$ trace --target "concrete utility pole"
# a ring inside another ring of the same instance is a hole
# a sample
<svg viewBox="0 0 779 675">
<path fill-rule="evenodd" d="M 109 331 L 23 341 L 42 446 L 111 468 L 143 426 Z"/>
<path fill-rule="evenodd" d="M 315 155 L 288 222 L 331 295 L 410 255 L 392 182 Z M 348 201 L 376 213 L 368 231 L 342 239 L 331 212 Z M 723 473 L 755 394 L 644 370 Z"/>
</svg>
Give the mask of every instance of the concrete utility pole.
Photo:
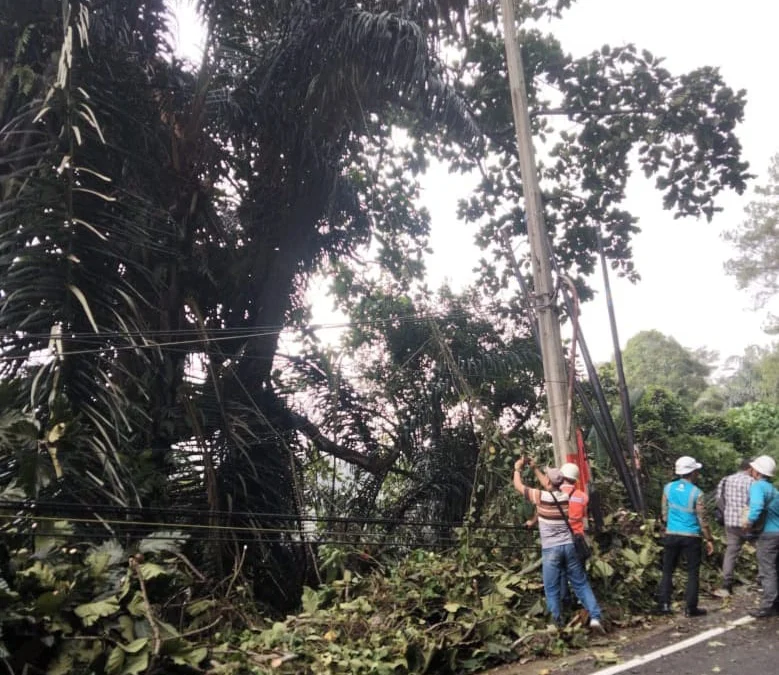
<svg viewBox="0 0 779 675">
<path fill-rule="evenodd" d="M 513 0 L 501 0 L 505 45 L 522 183 L 525 200 L 526 215 L 534 283 L 536 307 L 551 430 L 554 448 L 555 460 L 558 466 L 566 461 L 568 454 L 574 454 L 566 425 L 566 389 L 567 381 L 563 356 L 558 312 L 553 305 L 554 287 L 546 245 L 547 235 L 543 218 L 543 209 L 532 140 L 525 80 L 516 28 Z"/>
</svg>

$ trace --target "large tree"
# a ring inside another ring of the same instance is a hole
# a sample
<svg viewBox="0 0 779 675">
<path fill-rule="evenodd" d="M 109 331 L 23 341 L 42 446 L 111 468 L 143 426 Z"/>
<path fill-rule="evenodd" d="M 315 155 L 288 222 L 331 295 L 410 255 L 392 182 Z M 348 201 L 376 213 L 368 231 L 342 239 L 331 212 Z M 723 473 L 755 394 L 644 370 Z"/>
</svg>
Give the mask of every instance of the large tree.
<svg viewBox="0 0 779 675">
<path fill-rule="evenodd" d="M 754 345 L 746 348 L 742 356 L 729 358 L 725 363 L 726 374 L 718 383 L 718 388 L 725 404 L 730 408 L 738 407 L 747 403 L 779 404 L 779 343 L 769 348 L 765 348 Z"/>
<path fill-rule="evenodd" d="M 24 414 L 31 445 L 4 448 L 2 476 L 22 475 L 29 496 L 129 505 L 172 504 L 286 515 L 302 512 L 296 453 L 298 425 L 290 425 L 285 403 L 273 392 L 270 375 L 280 330 L 297 317 L 305 278 L 323 260 L 347 256 L 377 233 L 389 249 L 406 230 L 424 240 L 426 223 L 410 208 L 413 183 L 385 178 L 384 150 L 394 117 L 442 123 L 464 143 L 472 142 L 477 130 L 443 79 L 433 48 L 438 30 L 463 3 L 228 2 L 204 1 L 200 7 L 209 27 L 204 59 L 195 73 L 168 57 L 166 10 L 163 0 L 111 0 L 95 4 L 74 0 L 21 3 L 5 0 L 0 4 L 2 137 L 0 256 L 4 377 L 16 383 L 14 406 Z M 258 536 L 260 550 L 253 558 L 261 567 L 297 569 L 287 558 L 297 551 Z M 280 583 L 294 589 L 299 578 L 290 572 Z M 52 462 L 41 461 L 40 447 L 47 447 Z M 364 464 L 365 454 L 343 455 Z"/>
<path fill-rule="evenodd" d="M 623 352 L 623 358 L 627 383 L 633 389 L 640 389 L 650 386 L 663 387 L 679 398 L 681 402 L 691 407 L 706 388 L 711 368 L 705 354 L 697 353 L 682 346 L 672 337 L 664 335 L 658 331 L 642 331 L 629 339 Z"/>
<path fill-rule="evenodd" d="M 746 208 L 747 219 L 738 227 L 725 233 L 725 239 L 733 243 L 736 255 L 725 264 L 726 271 L 735 277 L 739 289 L 748 289 L 752 292 L 758 309 L 764 307 L 775 297 L 779 287 L 779 153 L 773 157 L 768 170 L 767 184 L 754 188 L 757 196 Z M 779 318 L 773 316 L 774 330 L 779 329 Z"/>
<path fill-rule="evenodd" d="M 683 75 L 669 72 L 659 57 L 630 44 L 615 48 L 606 45 L 591 54 L 574 58 L 553 36 L 530 27 L 529 19 L 540 15 L 539 3 L 522 2 L 518 11 L 532 125 L 540 159 L 539 171 L 545 215 L 554 254 L 563 272 L 574 275 L 583 299 L 591 297 L 586 278 L 595 270 L 598 253 L 598 237 L 602 237 L 608 262 L 632 279 L 638 277 L 632 261 L 631 240 L 639 228 L 639 217 L 623 208 L 628 178 L 637 170 L 653 181 L 665 208 L 677 217 L 712 217 L 720 209 L 715 201 L 722 190 L 744 191 L 748 176 L 735 129 L 744 116 L 745 92 L 729 89 L 716 68 L 703 66 Z M 527 233 L 509 92 L 502 31 L 477 17 L 472 24 L 462 57 L 453 65 L 456 81 L 486 137 L 487 152 L 475 155 L 450 146 L 436 148 L 456 169 L 477 169 L 483 177 L 474 194 L 461 202 L 461 217 L 480 226 L 477 242 L 493 253 L 483 261 L 482 280 L 493 290 L 505 282 L 499 262 L 506 256 L 499 245 L 498 232 L 505 228 L 522 239 Z M 558 2 L 554 10 L 561 13 L 571 2 Z"/>
<path fill-rule="evenodd" d="M 203 0 L 198 4 L 208 29 L 203 59 L 194 71 L 170 56 L 164 0 L 0 0 L 0 324 L 5 404 L 16 414 L 3 437 L 0 472 L 4 484 L 20 477 L 29 496 L 120 506 L 181 506 L 210 511 L 210 522 L 234 524 L 221 511 L 236 510 L 257 533 L 250 563 L 274 573 L 276 588 L 257 572 L 258 587 L 293 601 L 303 565 L 288 518 L 305 511 L 300 469 L 312 451 L 328 453 L 372 476 L 384 476 L 394 448 L 351 433 L 339 441 L 334 427 L 318 427 L 273 377 L 281 330 L 309 331 L 303 294 L 311 274 L 323 268 L 342 289 L 343 306 L 358 318 L 377 288 L 360 282 L 358 254 L 368 251 L 393 284 L 393 302 L 407 293 L 421 273 L 429 218 L 415 207 L 417 177 L 434 151 L 458 168 L 482 168 L 484 182 L 462 213 L 483 225 L 481 243 L 488 245 L 502 224 L 525 233 L 501 36 L 487 11 L 497 3 L 482 2 L 468 15 L 465 1 Z M 573 59 L 551 37 L 529 30 L 523 37 L 536 133 L 549 136 L 552 161 L 541 168 L 547 217 L 563 270 L 592 271 L 598 227 L 605 228 L 609 260 L 631 273 L 630 244 L 636 218 L 619 207 L 634 150 L 648 176 L 654 176 L 667 206 L 680 215 L 712 215 L 721 189 L 743 190 L 745 171 L 734 129 L 743 112 L 743 94 L 732 92 L 712 68 L 674 77 L 651 55 L 627 47 Z M 553 137 L 543 82 L 560 90 L 562 113 L 580 125 L 577 133 Z M 557 14 L 571 4 L 565 0 L 520 2 L 520 19 Z M 507 302 L 493 320 L 515 324 L 504 335 L 521 341 L 527 328 L 516 324 L 515 304 Z M 497 338 L 479 323 L 480 340 L 462 346 L 465 352 L 495 353 Z M 450 422 L 423 427 L 461 445 L 460 428 Z M 413 337 L 378 333 L 364 338 L 380 349 Z M 501 284 L 491 262 L 485 265 L 485 294 L 492 295 Z M 461 63 L 446 65 L 437 55 L 443 43 L 461 53 Z M 517 395 L 486 377 L 493 399 Z M 517 410 L 536 406 L 536 391 L 525 391 Z M 396 128 L 407 129 L 410 144 L 395 144 Z M 424 380 L 406 389 L 430 396 Z M 493 402 L 484 407 L 495 416 L 507 407 Z"/>
</svg>

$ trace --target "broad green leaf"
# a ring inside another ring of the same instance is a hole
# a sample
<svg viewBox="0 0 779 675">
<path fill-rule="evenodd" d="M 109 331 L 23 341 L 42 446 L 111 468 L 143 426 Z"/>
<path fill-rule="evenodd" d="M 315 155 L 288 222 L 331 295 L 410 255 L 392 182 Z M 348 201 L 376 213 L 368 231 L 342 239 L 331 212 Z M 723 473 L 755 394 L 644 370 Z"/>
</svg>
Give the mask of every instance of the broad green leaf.
<svg viewBox="0 0 779 675">
<path fill-rule="evenodd" d="M 604 560 L 599 558 L 592 561 L 591 568 L 600 578 L 607 579 L 611 578 L 614 574 L 614 570 L 612 566 Z"/>
<path fill-rule="evenodd" d="M 125 614 L 119 615 L 118 622 L 122 637 L 127 643 L 131 643 L 135 640 L 134 623 L 132 618 Z"/>
<path fill-rule="evenodd" d="M 156 553 L 165 552 L 178 553 L 183 545 L 187 540 L 187 535 L 180 531 L 160 531 L 151 534 L 140 542 L 138 549 L 140 553 Z"/>
<path fill-rule="evenodd" d="M 82 623 L 87 627 L 94 625 L 100 618 L 107 617 L 119 611 L 119 606 L 118 601 L 114 598 L 80 605 L 73 609 L 77 616 L 82 619 Z"/>
<path fill-rule="evenodd" d="M 160 565 L 153 563 L 144 563 L 139 566 L 140 574 L 145 581 L 161 576 L 167 576 L 170 572 Z"/>
<path fill-rule="evenodd" d="M 56 575 L 53 567 L 47 563 L 37 560 L 29 567 L 17 573 L 22 576 L 35 578 L 40 586 L 44 588 L 54 588 L 56 584 Z"/>
<path fill-rule="evenodd" d="M 313 589 L 307 586 L 303 588 L 302 601 L 302 607 L 305 612 L 312 613 L 316 611 L 319 605 L 320 599 L 319 594 Z"/>
<path fill-rule="evenodd" d="M 103 542 L 98 546 L 91 548 L 84 561 L 90 569 L 92 576 L 99 576 L 108 568 L 125 562 L 126 556 L 125 549 L 114 539 Z"/>
<path fill-rule="evenodd" d="M 172 625 L 164 621 L 157 620 L 156 622 L 159 629 L 162 637 L 167 639 L 174 638 L 178 638 L 180 635 L 179 631 Z"/>
<path fill-rule="evenodd" d="M 172 661 L 177 665 L 187 665 L 196 668 L 201 662 L 205 660 L 208 655 L 208 650 L 204 646 L 199 648 L 191 649 L 190 651 L 184 654 L 179 654 L 172 656 Z"/>
<path fill-rule="evenodd" d="M 115 646 L 110 652 L 106 661 L 105 670 L 108 675 L 115 675 L 120 672 L 124 664 L 126 656 L 125 655 L 125 651 L 119 646 Z"/>
<path fill-rule="evenodd" d="M 66 593 L 62 592 L 56 593 L 50 591 L 42 594 L 36 599 L 35 605 L 39 612 L 48 616 L 53 616 L 58 612 L 63 604 L 68 598 Z"/>
<path fill-rule="evenodd" d="M 139 652 L 143 649 L 148 645 L 150 641 L 148 637 L 144 637 L 135 640 L 127 644 L 119 645 L 123 651 L 129 654 L 134 654 Z"/>
<path fill-rule="evenodd" d="M 127 605 L 127 610 L 132 616 L 139 617 L 145 616 L 145 602 L 140 591 L 136 591 L 133 597 Z"/>
<path fill-rule="evenodd" d="M 444 606 L 445 611 L 446 611 L 450 613 L 455 613 L 462 607 L 459 603 L 453 602 L 447 602 Z"/>
<path fill-rule="evenodd" d="M 627 548 L 622 550 L 623 556 L 629 561 L 635 565 L 640 565 L 640 559 L 639 554 L 632 550 Z"/>
<path fill-rule="evenodd" d="M 187 605 L 186 610 L 187 614 L 192 617 L 198 616 L 216 605 L 216 601 L 209 599 L 203 599 L 194 602 Z"/>
<path fill-rule="evenodd" d="M 131 655 L 126 658 L 124 666 L 119 675 L 139 675 L 147 670 L 149 661 L 149 651 L 143 651 L 143 653 Z"/>
<path fill-rule="evenodd" d="M 498 594 L 505 598 L 511 598 L 517 594 L 505 584 L 499 583 L 494 587 Z"/>
</svg>

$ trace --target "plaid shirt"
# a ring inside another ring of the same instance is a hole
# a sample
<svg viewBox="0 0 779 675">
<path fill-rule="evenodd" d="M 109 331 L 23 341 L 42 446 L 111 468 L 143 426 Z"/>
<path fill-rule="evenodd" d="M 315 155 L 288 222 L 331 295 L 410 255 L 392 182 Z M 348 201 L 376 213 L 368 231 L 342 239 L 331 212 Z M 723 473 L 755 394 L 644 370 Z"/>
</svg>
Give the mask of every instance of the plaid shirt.
<svg viewBox="0 0 779 675">
<path fill-rule="evenodd" d="M 720 481 L 717 488 L 717 503 L 721 504 L 724 498 L 724 524 L 728 527 L 742 527 L 743 509 L 749 505 L 749 491 L 754 479 L 743 471 L 729 475 Z"/>
</svg>

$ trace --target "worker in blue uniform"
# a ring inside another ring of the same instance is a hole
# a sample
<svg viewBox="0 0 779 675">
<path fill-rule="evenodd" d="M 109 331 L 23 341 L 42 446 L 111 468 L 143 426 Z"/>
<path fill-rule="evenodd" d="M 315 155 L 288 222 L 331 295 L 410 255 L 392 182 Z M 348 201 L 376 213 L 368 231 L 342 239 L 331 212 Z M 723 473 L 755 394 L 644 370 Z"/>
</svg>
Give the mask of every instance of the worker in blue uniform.
<svg viewBox="0 0 779 675">
<path fill-rule="evenodd" d="M 776 461 L 769 456 L 763 455 L 754 459 L 750 464 L 750 472 L 754 479 L 749 492 L 749 507 L 744 525 L 747 532 L 760 530 L 757 545 L 758 572 L 762 587 L 762 595 L 760 606 L 749 614 L 760 619 L 776 616 L 779 612 L 779 586 L 778 582 L 779 570 L 779 493 L 772 483 L 776 468 Z"/>
<path fill-rule="evenodd" d="M 687 567 L 687 579 L 685 595 L 685 616 L 690 617 L 702 616 L 708 612 L 698 606 L 699 575 L 704 539 L 707 555 L 712 555 L 714 549 L 712 535 L 707 522 L 702 491 L 694 484 L 703 465 L 690 456 L 682 456 L 675 463 L 676 480 L 665 485 L 662 500 L 662 517 L 666 524 L 664 541 L 663 562 L 663 575 L 658 594 L 658 614 L 671 614 L 672 576 L 682 554 L 686 557 Z"/>
</svg>

